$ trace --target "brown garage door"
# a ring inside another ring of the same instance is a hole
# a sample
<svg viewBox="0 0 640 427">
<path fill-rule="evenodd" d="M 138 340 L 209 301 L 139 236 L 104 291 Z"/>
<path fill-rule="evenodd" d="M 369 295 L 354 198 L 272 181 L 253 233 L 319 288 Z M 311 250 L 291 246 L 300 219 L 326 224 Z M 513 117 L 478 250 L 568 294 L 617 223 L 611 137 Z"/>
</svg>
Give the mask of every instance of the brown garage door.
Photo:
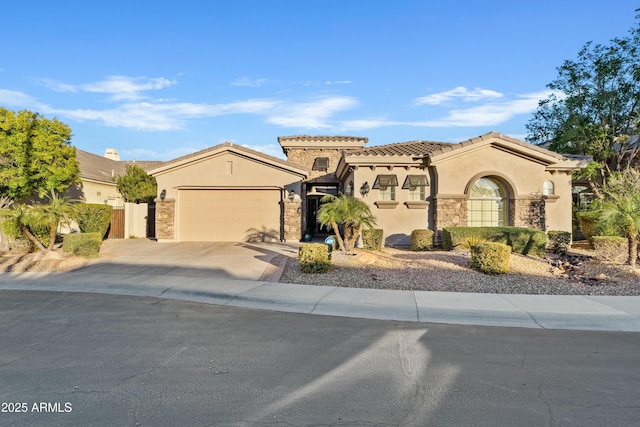
<svg viewBox="0 0 640 427">
<path fill-rule="evenodd" d="M 280 241 L 280 191 L 275 189 L 185 189 L 178 192 L 178 224 L 177 237 L 179 241 Z"/>
</svg>

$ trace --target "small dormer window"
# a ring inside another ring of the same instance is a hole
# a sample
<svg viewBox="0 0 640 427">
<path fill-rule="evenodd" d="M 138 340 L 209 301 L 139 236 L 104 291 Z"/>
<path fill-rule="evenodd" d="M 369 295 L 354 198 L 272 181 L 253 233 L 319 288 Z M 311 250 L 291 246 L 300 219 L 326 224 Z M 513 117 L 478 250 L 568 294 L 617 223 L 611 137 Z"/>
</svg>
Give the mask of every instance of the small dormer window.
<svg viewBox="0 0 640 427">
<path fill-rule="evenodd" d="M 395 200 L 395 189 L 398 184 L 397 176 L 395 175 L 378 175 L 376 179 L 372 188 L 379 190 L 379 200 L 386 201 L 390 201 Z"/>
<path fill-rule="evenodd" d="M 312 169 L 314 170 L 323 171 L 327 171 L 329 167 L 329 158 L 327 157 L 319 157 L 315 158 L 314 163 Z"/>
<path fill-rule="evenodd" d="M 426 193 L 425 188 L 429 185 L 427 179 L 426 175 L 408 175 L 405 180 L 402 187 L 404 189 L 409 189 L 409 201 L 424 201 L 426 197 Z"/>
</svg>

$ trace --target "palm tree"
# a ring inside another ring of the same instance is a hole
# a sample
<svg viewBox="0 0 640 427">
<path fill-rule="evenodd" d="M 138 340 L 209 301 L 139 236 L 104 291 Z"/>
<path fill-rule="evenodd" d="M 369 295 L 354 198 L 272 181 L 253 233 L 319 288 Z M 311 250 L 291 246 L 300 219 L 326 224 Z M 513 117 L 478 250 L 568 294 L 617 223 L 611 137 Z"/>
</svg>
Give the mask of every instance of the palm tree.
<svg viewBox="0 0 640 427">
<path fill-rule="evenodd" d="M 605 198 L 601 203 L 601 220 L 610 224 L 619 226 L 623 229 L 628 242 L 628 256 L 627 263 L 631 266 L 635 266 L 638 258 L 638 233 L 640 229 L 640 194 L 618 194 L 606 189 L 603 191 Z"/>
<path fill-rule="evenodd" d="M 52 189 L 50 194 L 47 198 L 49 203 L 47 204 L 37 205 L 33 207 L 37 219 L 48 225 L 49 231 L 49 240 L 47 248 L 49 250 L 53 250 L 59 225 L 68 225 L 72 220 L 75 209 L 67 197 L 60 197 Z"/>
<path fill-rule="evenodd" d="M 322 204 L 317 213 L 317 220 L 320 225 L 325 226 L 331 226 L 338 241 L 339 249 L 347 252 L 352 248 L 360 233 L 363 226 L 373 227 L 376 222 L 368 205 L 360 199 L 342 194 L 337 195 L 339 196 L 327 195 L 321 199 Z M 342 224 L 344 232 L 344 240 L 340 234 L 338 224 Z"/>
<path fill-rule="evenodd" d="M 22 204 L 14 204 L 12 208 L 4 208 L 0 210 L 0 215 L 5 221 L 14 221 L 18 228 L 23 234 L 26 237 L 39 249 L 44 252 L 47 252 L 47 249 L 33 233 L 29 229 L 27 225 L 30 221 L 33 214 L 32 207 L 26 205 L 21 203 Z"/>
</svg>

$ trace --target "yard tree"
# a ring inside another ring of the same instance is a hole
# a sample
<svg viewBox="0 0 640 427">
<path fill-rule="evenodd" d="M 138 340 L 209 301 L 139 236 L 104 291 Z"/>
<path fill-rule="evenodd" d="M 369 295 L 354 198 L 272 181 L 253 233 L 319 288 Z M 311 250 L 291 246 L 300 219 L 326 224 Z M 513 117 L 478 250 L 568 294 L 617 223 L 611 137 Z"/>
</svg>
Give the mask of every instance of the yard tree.
<svg viewBox="0 0 640 427">
<path fill-rule="evenodd" d="M 77 161 L 74 147 L 70 145 L 71 133 L 69 126 L 55 119 L 48 119 L 37 113 L 25 110 L 15 113 L 0 106 L 0 192 L 2 207 L 36 194 L 42 198 L 52 192 L 61 193 L 67 190 L 70 186 L 79 182 L 79 165 Z"/>
<path fill-rule="evenodd" d="M 369 207 L 363 200 L 341 194 L 337 196 L 329 195 L 324 196 L 321 200 L 322 204 L 317 213 L 317 219 L 318 223 L 324 226 L 331 226 L 336 236 L 340 250 L 348 252 L 354 245 L 360 233 L 363 226 L 373 227 L 376 222 Z M 344 239 L 340 234 L 338 224 L 343 225 Z"/>
<path fill-rule="evenodd" d="M 640 172 L 632 168 L 628 168 L 621 172 L 614 172 L 602 190 L 604 197 L 597 205 L 601 213 L 601 220 L 623 230 L 628 241 L 628 256 L 627 263 L 632 266 L 636 266 L 638 255 L 638 234 L 640 230 Z"/>
<path fill-rule="evenodd" d="M 537 110 L 527 125 L 528 141 L 537 144 L 549 142 L 551 150 L 561 153 L 593 156 L 593 162 L 582 173 L 596 194 L 600 194 L 598 189 L 613 171 L 620 171 L 635 163 L 640 155 L 640 143 L 634 143 L 633 137 L 640 133 L 640 14 L 636 14 L 636 26 L 630 30 L 627 37 L 613 39 L 606 45 L 588 43 L 581 49 L 576 60 L 566 60 L 558 69 L 558 77 L 547 86 L 553 93 L 540 102 Z"/>
<path fill-rule="evenodd" d="M 142 203 L 140 202 L 152 203 L 157 194 L 157 185 L 155 177 L 149 176 L 144 169 L 136 164 L 127 165 L 125 175 L 117 177 L 117 189 L 122 195 L 126 202 L 135 203 Z"/>
</svg>

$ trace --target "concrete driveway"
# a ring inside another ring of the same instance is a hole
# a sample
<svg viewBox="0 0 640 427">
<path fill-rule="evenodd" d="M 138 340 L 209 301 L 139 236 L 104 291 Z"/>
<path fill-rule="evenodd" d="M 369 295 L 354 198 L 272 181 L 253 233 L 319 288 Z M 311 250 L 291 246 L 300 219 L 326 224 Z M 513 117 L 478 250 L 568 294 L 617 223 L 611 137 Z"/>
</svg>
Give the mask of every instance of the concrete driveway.
<svg viewBox="0 0 640 427">
<path fill-rule="evenodd" d="M 100 253 L 101 257 L 80 271 L 86 272 L 124 274 L 165 274 L 191 276 L 205 276 L 213 278 L 226 278 L 271 281 L 277 281 L 276 277 L 289 256 L 296 256 L 299 244 L 225 242 L 193 242 L 161 243 L 146 239 L 111 239 L 103 242 Z"/>
</svg>

